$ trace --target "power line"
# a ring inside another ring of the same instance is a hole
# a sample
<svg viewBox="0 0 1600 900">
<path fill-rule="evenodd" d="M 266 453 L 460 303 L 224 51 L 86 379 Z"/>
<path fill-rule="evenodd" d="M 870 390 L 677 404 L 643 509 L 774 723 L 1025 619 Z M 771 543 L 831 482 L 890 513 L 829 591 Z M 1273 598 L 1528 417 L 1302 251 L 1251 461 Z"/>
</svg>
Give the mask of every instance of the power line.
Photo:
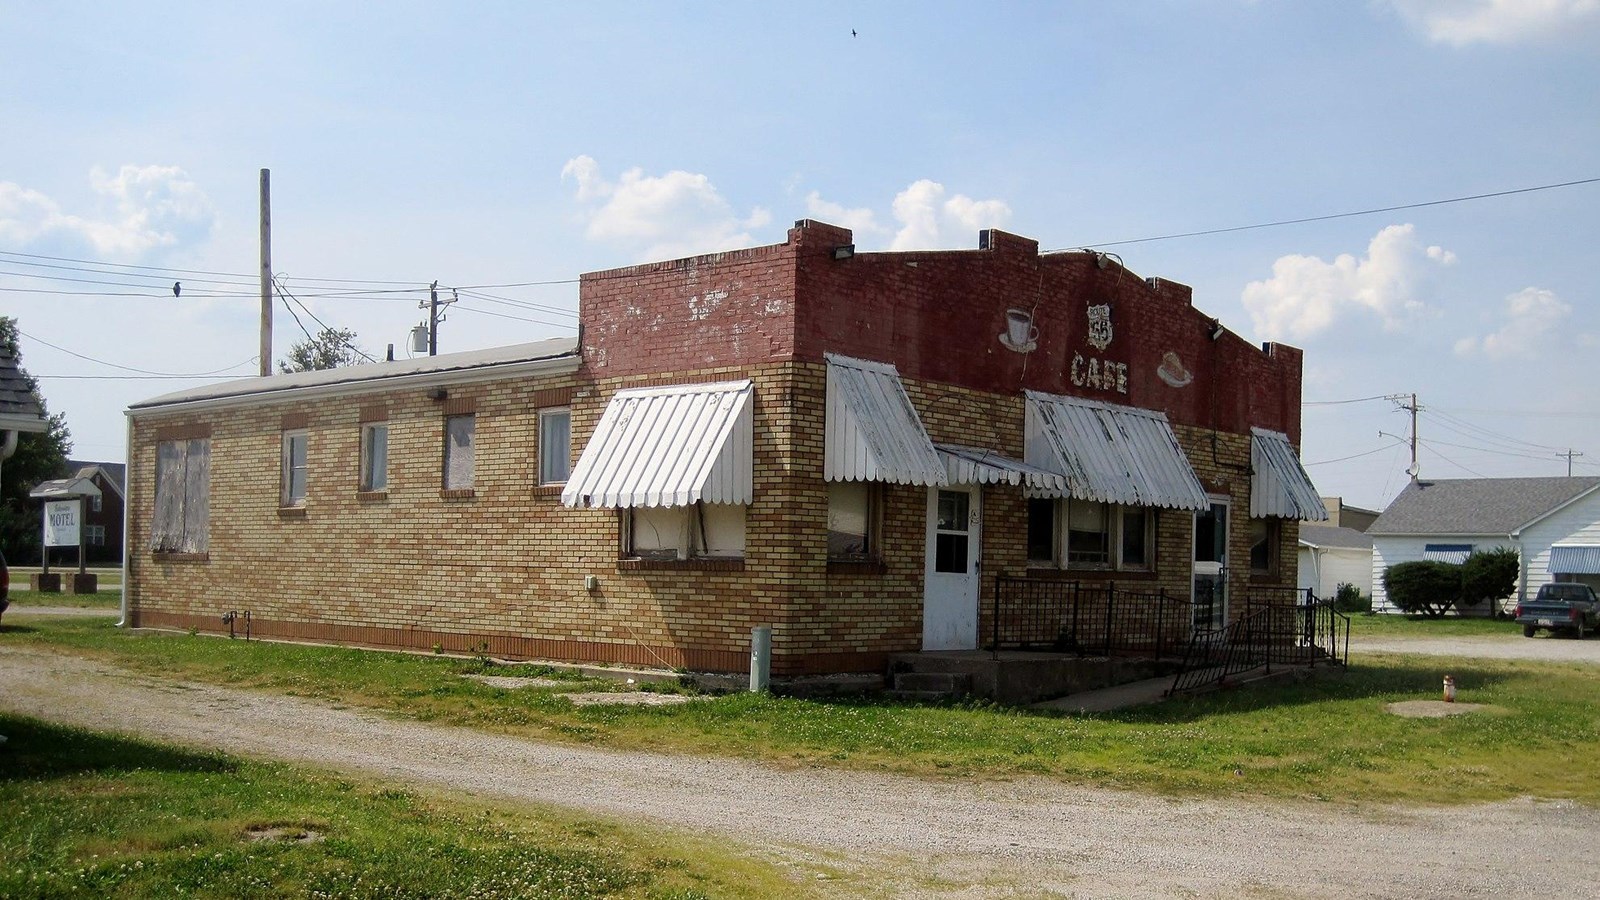
<svg viewBox="0 0 1600 900">
<path fill-rule="evenodd" d="M 274 277 L 273 281 L 281 296 L 292 300 L 315 321 L 322 327 L 323 333 L 337 337 L 342 345 L 353 351 L 371 363 L 378 361 L 359 348 L 352 342 L 330 327 L 318 317 Z M 294 315 L 296 322 L 301 325 L 302 331 L 306 330 L 291 307 L 290 314 Z M 307 338 L 314 340 L 308 332 Z M 285 306 L 288 307 L 288 303 L 285 299 Z"/>
<path fill-rule="evenodd" d="M 85 355 L 34 336 L 18 329 L 18 334 L 38 343 L 80 359 L 113 368 L 136 373 L 149 377 L 172 378 L 194 378 L 211 377 L 254 361 L 255 357 L 212 372 L 187 374 L 165 373 L 141 369 L 110 362 Z M 73 376 L 53 376 L 57 377 L 75 377 Z"/>
<path fill-rule="evenodd" d="M 1044 252 L 1053 253 L 1083 249 L 1125 245 L 1238 232 L 1332 220 L 1423 208 L 1591 184 L 1600 182 L 1600 176 L 1565 182 L 1429 201 L 1252 224 L 1105 242 L 1083 244 Z"/>
<path fill-rule="evenodd" d="M 1325 406 L 1349 404 L 1374 401 L 1384 400 L 1388 399 L 1388 395 L 1380 395 L 1370 397 L 1322 401 L 1302 401 L 1302 406 Z"/>
<path fill-rule="evenodd" d="M 1301 464 L 1306 467 L 1323 465 L 1346 461 L 1376 454 L 1397 446 L 1404 446 L 1404 441 L 1396 441 L 1390 444 L 1371 450 L 1343 457 L 1315 462 Z"/>
</svg>

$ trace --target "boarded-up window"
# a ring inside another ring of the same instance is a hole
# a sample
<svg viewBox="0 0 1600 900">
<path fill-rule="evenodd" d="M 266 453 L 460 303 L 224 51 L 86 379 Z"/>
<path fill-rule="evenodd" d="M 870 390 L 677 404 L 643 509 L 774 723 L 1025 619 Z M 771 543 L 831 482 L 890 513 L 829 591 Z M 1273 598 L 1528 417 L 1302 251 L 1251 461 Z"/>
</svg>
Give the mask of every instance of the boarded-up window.
<svg viewBox="0 0 1600 900">
<path fill-rule="evenodd" d="M 474 473 L 475 415 L 462 415 L 446 417 L 446 431 L 444 469 L 444 488 L 448 490 L 469 489 L 473 487 Z"/>
<path fill-rule="evenodd" d="M 159 552 L 200 553 L 208 550 L 209 496 L 209 438 L 159 442 L 157 449 L 155 507 L 151 530 L 151 550 Z"/>
</svg>

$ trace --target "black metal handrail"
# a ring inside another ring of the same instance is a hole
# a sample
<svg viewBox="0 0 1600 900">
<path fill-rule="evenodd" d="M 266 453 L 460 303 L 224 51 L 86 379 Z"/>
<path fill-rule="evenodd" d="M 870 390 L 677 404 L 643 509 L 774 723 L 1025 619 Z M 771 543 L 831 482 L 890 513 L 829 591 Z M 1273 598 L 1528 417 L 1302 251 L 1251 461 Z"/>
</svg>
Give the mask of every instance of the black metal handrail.
<svg viewBox="0 0 1600 900">
<path fill-rule="evenodd" d="M 1310 666 L 1323 661 L 1348 667 L 1349 618 L 1333 608 L 1330 602 L 1318 600 L 1311 591 L 1271 590 L 1245 593 L 1244 612 L 1225 628 L 1194 633 L 1184 655 L 1183 663 L 1168 693 L 1200 689 L 1257 669 L 1270 673 L 1274 666 Z M 1284 602 L 1283 597 L 1292 597 L 1303 602 Z"/>
<path fill-rule="evenodd" d="M 1142 591 L 1119 588 L 1115 583 L 1087 584 L 1077 581 L 1043 579 L 998 575 L 996 579 L 988 650 L 1017 649 L 1074 653 L 1080 656 L 1138 655 L 1175 658 L 1184 646 L 1193 621 L 1193 605 L 1187 600 L 1170 596 L 1165 590 Z"/>
</svg>

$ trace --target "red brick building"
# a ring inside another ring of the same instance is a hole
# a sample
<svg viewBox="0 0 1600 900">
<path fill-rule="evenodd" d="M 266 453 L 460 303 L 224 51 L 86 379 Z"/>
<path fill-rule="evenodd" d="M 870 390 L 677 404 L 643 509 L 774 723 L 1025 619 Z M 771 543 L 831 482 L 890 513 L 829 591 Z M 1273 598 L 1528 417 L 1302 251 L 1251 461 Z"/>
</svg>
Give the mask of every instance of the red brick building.
<svg viewBox="0 0 1600 900">
<path fill-rule="evenodd" d="M 1251 346 L 1193 307 L 1187 286 L 1138 276 L 1102 253 L 1039 254 L 1036 242 L 988 230 L 975 251 L 854 253 L 849 230 L 802 220 L 781 244 L 587 274 L 580 281 L 580 339 L 232 383 L 166 395 L 131 408 L 128 617 L 134 625 L 220 629 L 223 612 L 250 610 L 256 634 L 402 647 L 487 648 L 500 655 L 739 671 L 747 667 L 751 626 L 772 625 L 775 675 L 881 670 L 891 653 L 1005 641 L 1029 585 L 1117 586 L 1197 610 L 1175 627 L 1183 633 L 1225 622 L 1248 592 L 1294 589 L 1297 520 L 1326 515 L 1298 460 L 1301 352 L 1286 345 Z"/>
</svg>

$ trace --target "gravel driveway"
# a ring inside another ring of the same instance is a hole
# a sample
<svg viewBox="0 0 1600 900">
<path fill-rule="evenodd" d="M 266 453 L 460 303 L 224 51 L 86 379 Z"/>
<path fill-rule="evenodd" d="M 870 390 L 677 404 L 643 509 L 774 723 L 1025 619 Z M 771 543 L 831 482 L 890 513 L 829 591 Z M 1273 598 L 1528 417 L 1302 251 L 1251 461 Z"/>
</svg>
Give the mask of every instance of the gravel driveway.
<svg viewBox="0 0 1600 900">
<path fill-rule="evenodd" d="M 136 676 L 102 664 L 0 645 L 0 708 L 45 719 L 342 770 L 466 794 L 533 801 L 726 836 L 788 866 L 797 878 L 816 879 L 845 895 L 891 896 L 1262 897 L 1590 897 L 1600 895 L 1600 874 L 1590 861 L 1600 812 L 1574 803 L 1521 800 L 1460 809 L 1352 808 L 1327 804 L 1265 802 L 1251 798 L 1176 801 L 1135 793 L 1069 786 L 1043 780 L 945 781 L 817 768 L 788 771 L 748 762 L 554 745 L 402 720 L 302 699 Z"/>
<path fill-rule="evenodd" d="M 1385 652 L 1440 656 L 1455 656 L 1497 659 L 1521 659 L 1552 662 L 1574 662 L 1600 665 L 1600 637 L 1581 640 L 1564 637 L 1554 637 L 1542 632 L 1534 638 L 1524 638 L 1519 633 L 1503 636 L 1492 635 L 1442 638 L 1432 637 L 1352 637 L 1351 652 Z"/>
</svg>

